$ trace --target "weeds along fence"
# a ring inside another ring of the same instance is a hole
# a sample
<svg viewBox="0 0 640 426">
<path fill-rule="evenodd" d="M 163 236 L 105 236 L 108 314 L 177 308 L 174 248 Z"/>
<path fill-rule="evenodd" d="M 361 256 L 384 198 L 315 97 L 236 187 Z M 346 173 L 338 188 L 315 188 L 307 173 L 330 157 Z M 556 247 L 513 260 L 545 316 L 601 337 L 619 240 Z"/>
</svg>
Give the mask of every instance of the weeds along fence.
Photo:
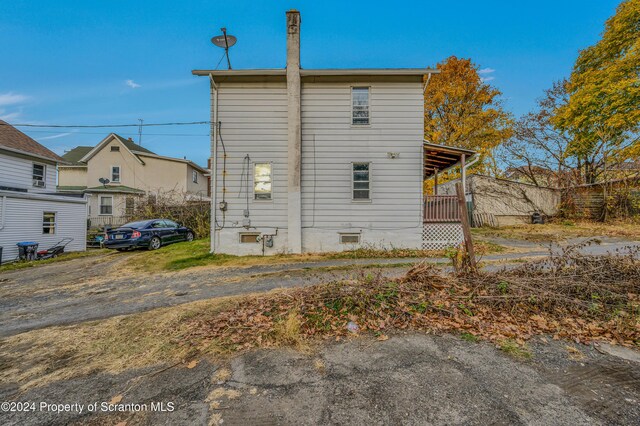
<svg viewBox="0 0 640 426">
<path fill-rule="evenodd" d="M 210 229 L 210 201 L 201 199 L 193 199 L 190 194 L 169 192 L 159 195 L 154 198 L 151 197 L 137 200 L 129 220 L 141 220 L 155 218 L 163 218 L 172 220 L 191 228 L 195 233 L 197 238 L 205 237 L 209 235 Z"/>
<path fill-rule="evenodd" d="M 628 219 L 640 217 L 640 179 L 627 179 L 607 183 L 588 185 L 571 188 L 563 193 L 561 210 L 562 216 L 569 218 L 598 220 L 603 221 L 611 219 Z"/>
</svg>

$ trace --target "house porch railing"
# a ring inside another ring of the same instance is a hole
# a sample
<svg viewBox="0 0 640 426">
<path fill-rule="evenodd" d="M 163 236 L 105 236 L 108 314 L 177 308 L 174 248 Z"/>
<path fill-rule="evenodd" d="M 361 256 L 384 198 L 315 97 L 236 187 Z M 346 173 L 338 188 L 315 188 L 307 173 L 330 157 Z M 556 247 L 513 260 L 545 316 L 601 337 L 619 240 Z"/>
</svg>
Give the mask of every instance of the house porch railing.
<svg viewBox="0 0 640 426">
<path fill-rule="evenodd" d="M 458 197 L 454 195 L 426 195 L 424 200 L 423 211 L 423 219 L 425 223 L 459 223 L 461 219 Z"/>
<path fill-rule="evenodd" d="M 130 216 L 92 216 L 87 219 L 87 225 L 89 229 L 101 228 L 105 226 L 114 227 L 120 226 L 130 221 Z"/>
</svg>

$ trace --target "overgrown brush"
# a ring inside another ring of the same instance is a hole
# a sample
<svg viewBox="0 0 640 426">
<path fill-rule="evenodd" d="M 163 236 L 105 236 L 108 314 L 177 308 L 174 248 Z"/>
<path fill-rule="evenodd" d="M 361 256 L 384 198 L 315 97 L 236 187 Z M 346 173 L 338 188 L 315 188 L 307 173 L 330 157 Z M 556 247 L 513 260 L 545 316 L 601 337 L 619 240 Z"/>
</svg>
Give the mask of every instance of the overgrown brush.
<svg viewBox="0 0 640 426">
<path fill-rule="evenodd" d="M 210 202 L 192 194 L 176 191 L 167 191 L 152 197 L 137 199 L 134 208 L 130 215 L 130 220 L 144 220 L 154 218 L 164 218 L 173 220 L 192 229 L 195 233 L 197 238 L 205 237 L 209 235 L 210 227 Z"/>
<path fill-rule="evenodd" d="M 629 249 L 614 255 L 594 256 L 581 254 L 580 247 L 572 247 L 547 259 L 496 272 L 459 273 L 446 275 L 431 265 L 424 263 L 417 265 L 402 278 L 389 281 L 380 275 L 347 282 L 340 282 L 288 290 L 274 294 L 246 298 L 214 316 L 193 318 L 185 338 L 195 346 L 213 341 L 230 351 L 259 346 L 277 346 L 283 343 L 282 323 L 296 323 L 296 333 L 300 338 L 345 336 L 353 332 L 353 326 L 347 327 L 350 322 L 357 325 L 358 332 L 381 332 L 412 329 L 467 333 L 497 342 L 512 339 L 520 343 L 535 334 L 551 334 L 556 338 L 566 338 L 580 342 L 604 340 L 629 346 L 640 345 L 640 272 L 639 249 Z"/>
</svg>

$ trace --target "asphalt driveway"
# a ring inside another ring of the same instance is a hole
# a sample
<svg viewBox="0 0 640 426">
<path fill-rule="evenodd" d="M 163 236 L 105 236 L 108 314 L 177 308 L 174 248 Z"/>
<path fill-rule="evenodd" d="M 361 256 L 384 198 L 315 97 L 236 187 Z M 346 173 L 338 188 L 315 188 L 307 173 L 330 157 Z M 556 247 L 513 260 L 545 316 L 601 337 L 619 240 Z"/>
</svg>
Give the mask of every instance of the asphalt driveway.
<svg viewBox="0 0 640 426">
<path fill-rule="evenodd" d="M 301 353 L 290 350 L 259 350 L 246 353 L 230 361 L 202 360 L 194 367 L 157 365 L 140 370 L 130 370 L 117 375 L 100 374 L 54 383 L 19 394 L 0 390 L 0 399 L 7 401 L 35 401 L 53 404 L 81 404 L 85 409 L 81 412 L 74 405 L 62 413 L 39 408 L 32 412 L 0 413 L 5 425 L 100 425 L 124 422 L 128 425 L 306 425 L 325 424 L 382 425 L 393 424 L 416 425 L 434 424 L 477 425 L 592 425 L 607 424 L 636 425 L 640 415 L 640 363 L 610 355 L 600 349 L 579 345 L 571 352 L 567 350 L 569 343 L 538 338 L 530 343 L 533 356 L 530 360 L 513 359 L 488 343 L 472 343 L 456 337 L 419 334 L 401 334 L 381 342 L 366 338 L 355 338 L 346 342 L 329 344 L 311 353 Z M 89 413 L 86 406 L 97 402 L 101 408 Z M 172 407 L 171 411 L 158 411 L 159 403 Z"/>
<path fill-rule="evenodd" d="M 277 288 L 312 285 L 323 282 L 351 279 L 363 274 L 380 274 L 390 277 L 401 276 L 411 264 L 424 260 L 411 258 L 397 259 L 348 259 L 241 267 L 194 268 L 178 272 L 153 274 L 136 272 L 123 266 L 131 253 L 109 253 L 96 256 L 49 264 L 32 268 L 0 273 L 0 337 L 55 325 L 63 325 L 133 313 L 205 299 L 269 291 Z M 548 248 L 528 242 L 519 252 L 484 256 L 484 261 L 507 262 L 548 255 Z M 625 240 L 605 238 L 603 244 L 584 247 L 584 251 L 596 255 L 614 251 L 633 243 Z M 446 258 L 433 258 L 426 261 L 437 263 L 448 263 Z M 382 265 L 386 267 L 361 270 L 365 265 Z"/>
</svg>

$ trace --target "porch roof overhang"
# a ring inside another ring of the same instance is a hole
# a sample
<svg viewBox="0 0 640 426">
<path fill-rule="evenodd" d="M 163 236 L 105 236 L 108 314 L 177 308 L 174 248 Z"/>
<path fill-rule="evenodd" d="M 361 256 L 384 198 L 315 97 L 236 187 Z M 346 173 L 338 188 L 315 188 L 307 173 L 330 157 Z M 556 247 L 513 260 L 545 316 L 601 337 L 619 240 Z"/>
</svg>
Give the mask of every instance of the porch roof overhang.
<svg viewBox="0 0 640 426">
<path fill-rule="evenodd" d="M 460 164 L 463 157 L 467 160 L 477 155 L 477 151 L 431 143 L 426 141 L 423 142 L 424 164 L 424 179 L 428 179 L 436 174 L 447 170 Z"/>
</svg>

